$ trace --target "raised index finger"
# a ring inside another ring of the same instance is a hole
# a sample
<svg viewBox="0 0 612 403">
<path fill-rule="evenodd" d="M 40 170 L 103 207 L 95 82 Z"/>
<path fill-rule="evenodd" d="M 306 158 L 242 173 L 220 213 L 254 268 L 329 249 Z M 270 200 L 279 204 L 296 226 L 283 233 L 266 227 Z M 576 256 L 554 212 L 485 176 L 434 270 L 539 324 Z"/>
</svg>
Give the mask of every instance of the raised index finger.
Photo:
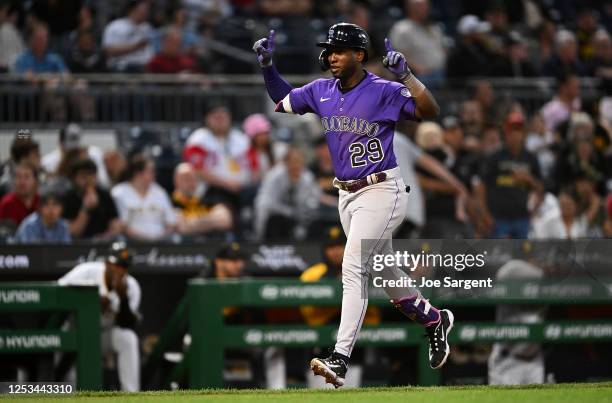
<svg viewBox="0 0 612 403">
<path fill-rule="evenodd" d="M 392 52 L 395 50 L 392 47 L 390 40 L 387 38 L 385 38 L 385 47 L 387 52 Z"/>
<path fill-rule="evenodd" d="M 270 30 L 268 38 L 268 46 L 272 47 L 274 46 L 275 34 L 275 30 Z"/>
</svg>

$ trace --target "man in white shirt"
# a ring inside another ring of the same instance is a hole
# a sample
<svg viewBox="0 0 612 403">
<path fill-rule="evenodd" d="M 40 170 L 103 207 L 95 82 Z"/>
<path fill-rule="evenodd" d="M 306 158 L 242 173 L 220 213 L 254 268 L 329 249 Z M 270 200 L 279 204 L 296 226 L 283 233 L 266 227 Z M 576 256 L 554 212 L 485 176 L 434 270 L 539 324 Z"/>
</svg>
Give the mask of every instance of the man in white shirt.
<svg viewBox="0 0 612 403">
<path fill-rule="evenodd" d="M 206 196 L 209 203 L 224 203 L 229 206 L 235 211 L 240 208 L 241 202 L 240 194 L 252 181 L 247 155 L 250 145 L 250 139 L 240 131 L 231 127 L 232 122 L 230 112 L 225 106 L 215 105 L 207 111 L 204 118 L 205 126 L 194 131 L 187 140 L 183 154 L 184 160 L 194 166 L 202 180 L 207 185 Z"/>
<path fill-rule="evenodd" d="M 177 217 L 168 194 L 159 184 L 155 183 L 155 173 L 153 161 L 141 155 L 135 155 L 128 163 L 128 180 L 113 187 L 111 194 L 115 202 L 120 218 L 126 225 L 126 234 L 132 239 L 144 241 L 155 241 L 160 240 L 174 233 L 177 223 Z"/>
<path fill-rule="evenodd" d="M 103 35 L 102 44 L 107 56 L 108 67 L 113 71 L 128 72 L 142 72 L 147 64 L 154 54 L 154 50 L 152 44 L 153 30 L 150 24 L 146 22 L 149 14 L 149 3 L 145 0 L 130 0 L 127 7 L 126 17 L 117 19 L 111 22 L 105 29 Z"/>
<path fill-rule="evenodd" d="M 132 392 L 140 390 L 140 361 L 138 337 L 133 329 L 139 318 L 139 308 L 141 297 L 141 289 L 136 279 L 127 273 L 132 261 L 132 255 L 124 242 L 114 242 L 111 247 L 109 254 L 104 262 L 87 262 L 79 264 L 57 281 L 60 286 L 74 286 L 93 285 L 98 286 L 101 301 L 102 317 L 101 329 L 102 353 L 105 355 L 112 352 L 117 354 L 118 362 L 118 374 L 122 390 Z"/>
</svg>

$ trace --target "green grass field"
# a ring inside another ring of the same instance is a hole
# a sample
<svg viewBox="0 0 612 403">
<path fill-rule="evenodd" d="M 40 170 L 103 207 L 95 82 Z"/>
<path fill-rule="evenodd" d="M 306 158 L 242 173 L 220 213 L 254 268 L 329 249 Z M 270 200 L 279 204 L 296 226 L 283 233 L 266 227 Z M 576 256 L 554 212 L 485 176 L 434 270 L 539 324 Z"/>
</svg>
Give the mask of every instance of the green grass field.
<svg viewBox="0 0 612 403">
<path fill-rule="evenodd" d="M 29 401 L 64 402 L 68 401 L 89 402 L 107 401 L 120 402 L 225 402 L 230 403 L 257 402 L 344 403 L 386 403 L 399 402 L 422 403 L 563 403 L 587 403 L 612 402 L 612 383 L 598 383 L 594 384 L 568 384 L 516 387 L 467 386 L 463 387 L 413 387 L 391 388 L 370 388 L 338 390 L 306 390 L 302 389 L 282 391 L 250 390 L 195 390 L 171 392 L 145 392 L 133 394 L 126 393 L 96 392 L 81 393 L 64 397 L 10 397 L 3 401 Z"/>
</svg>

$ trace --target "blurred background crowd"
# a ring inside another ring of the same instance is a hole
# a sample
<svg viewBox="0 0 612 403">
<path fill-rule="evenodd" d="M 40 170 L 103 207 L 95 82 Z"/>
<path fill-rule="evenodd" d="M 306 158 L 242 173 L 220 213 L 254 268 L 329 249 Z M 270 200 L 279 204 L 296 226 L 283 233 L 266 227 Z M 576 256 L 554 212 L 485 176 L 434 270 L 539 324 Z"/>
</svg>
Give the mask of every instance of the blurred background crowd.
<svg viewBox="0 0 612 403">
<path fill-rule="evenodd" d="M 399 236 L 439 238 L 599 238 L 612 236 L 612 97 L 612 45 L 609 32 L 612 6 L 606 2 L 570 1 L 347 1 L 252 1 L 140 0 L 99 2 L 79 0 L 63 1 L 46 0 L 16 1 L 0 1 L 0 68 L 19 76 L 8 75 L 1 88 L 9 89 L 0 112 L 34 130 L 14 134 L 8 159 L 2 166 L 0 212 L 5 240 L 19 242 L 128 239 L 152 241 L 201 239 L 298 241 L 316 238 L 320 231 L 338 223 L 337 190 L 331 186 L 334 169 L 317 121 L 272 116 L 271 105 L 260 98 L 246 107 L 235 98 L 220 98 L 222 85 L 194 84 L 213 94 L 194 109 L 195 122 L 167 124 L 147 102 L 147 83 L 138 85 L 131 104 L 148 111 L 138 124 L 112 132 L 106 148 L 88 145 L 86 126 L 101 109 L 86 76 L 70 73 L 165 73 L 185 77 L 185 73 L 257 72 L 249 46 L 270 27 L 278 31 L 279 44 L 275 61 L 283 74 L 315 73 L 317 69 L 315 43 L 334 21 L 353 21 L 370 31 L 372 47 L 368 69 L 385 76 L 379 58 L 384 36 L 405 53 L 415 73 L 428 84 L 442 105 L 443 114 L 438 122 L 399 125 L 395 147 L 405 181 L 412 187 L 411 202 Z M 10 89 L 25 86 L 37 89 L 36 108 L 46 111 L 46 126 L 58 128 L 55 150 L 39 148 L 35 112 L 14 118 L 23 94 L 10 98 Z M 451 186 L 445 178 L 450 171 L 464 186 Z M 537 101 L 525 101 L 525 91 L 541 94 Z M 171 91 L 186 91 L 173 81 Z M 499 90 L 499 80 L 512 82 Z M 24 80 L 15 87 L 14 77 Z"/>
</svg>

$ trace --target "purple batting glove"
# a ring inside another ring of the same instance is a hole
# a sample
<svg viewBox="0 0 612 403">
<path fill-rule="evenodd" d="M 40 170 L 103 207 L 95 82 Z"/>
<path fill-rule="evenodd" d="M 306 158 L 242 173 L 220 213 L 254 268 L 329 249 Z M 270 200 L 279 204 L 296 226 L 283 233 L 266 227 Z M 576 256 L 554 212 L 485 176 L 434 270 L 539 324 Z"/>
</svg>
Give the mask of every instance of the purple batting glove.
<svg viewBox="0 0 612 403">
<path fill-rule="evenodd" d="M 385 37 L 385 47 L 387 52 L 385 57 L 383 59 L 383 64 L 386 68 L 397 76 L 401 81 L 407 77 L 412 74 L 412 73 L 408 66 L 405 56 L 401 53 L 394 50 L 389 39 Z"/>
<path fill-rule="evenodd" d="M 272 56 L 274 51 L 275 45 L 275 30 L 270 30 L 268 37 L 260 39 L 253 44 L 253 49 L 257 56 L 258 61 L 261 67 L 267 67 L 272 65 Z"/>
</svg>

